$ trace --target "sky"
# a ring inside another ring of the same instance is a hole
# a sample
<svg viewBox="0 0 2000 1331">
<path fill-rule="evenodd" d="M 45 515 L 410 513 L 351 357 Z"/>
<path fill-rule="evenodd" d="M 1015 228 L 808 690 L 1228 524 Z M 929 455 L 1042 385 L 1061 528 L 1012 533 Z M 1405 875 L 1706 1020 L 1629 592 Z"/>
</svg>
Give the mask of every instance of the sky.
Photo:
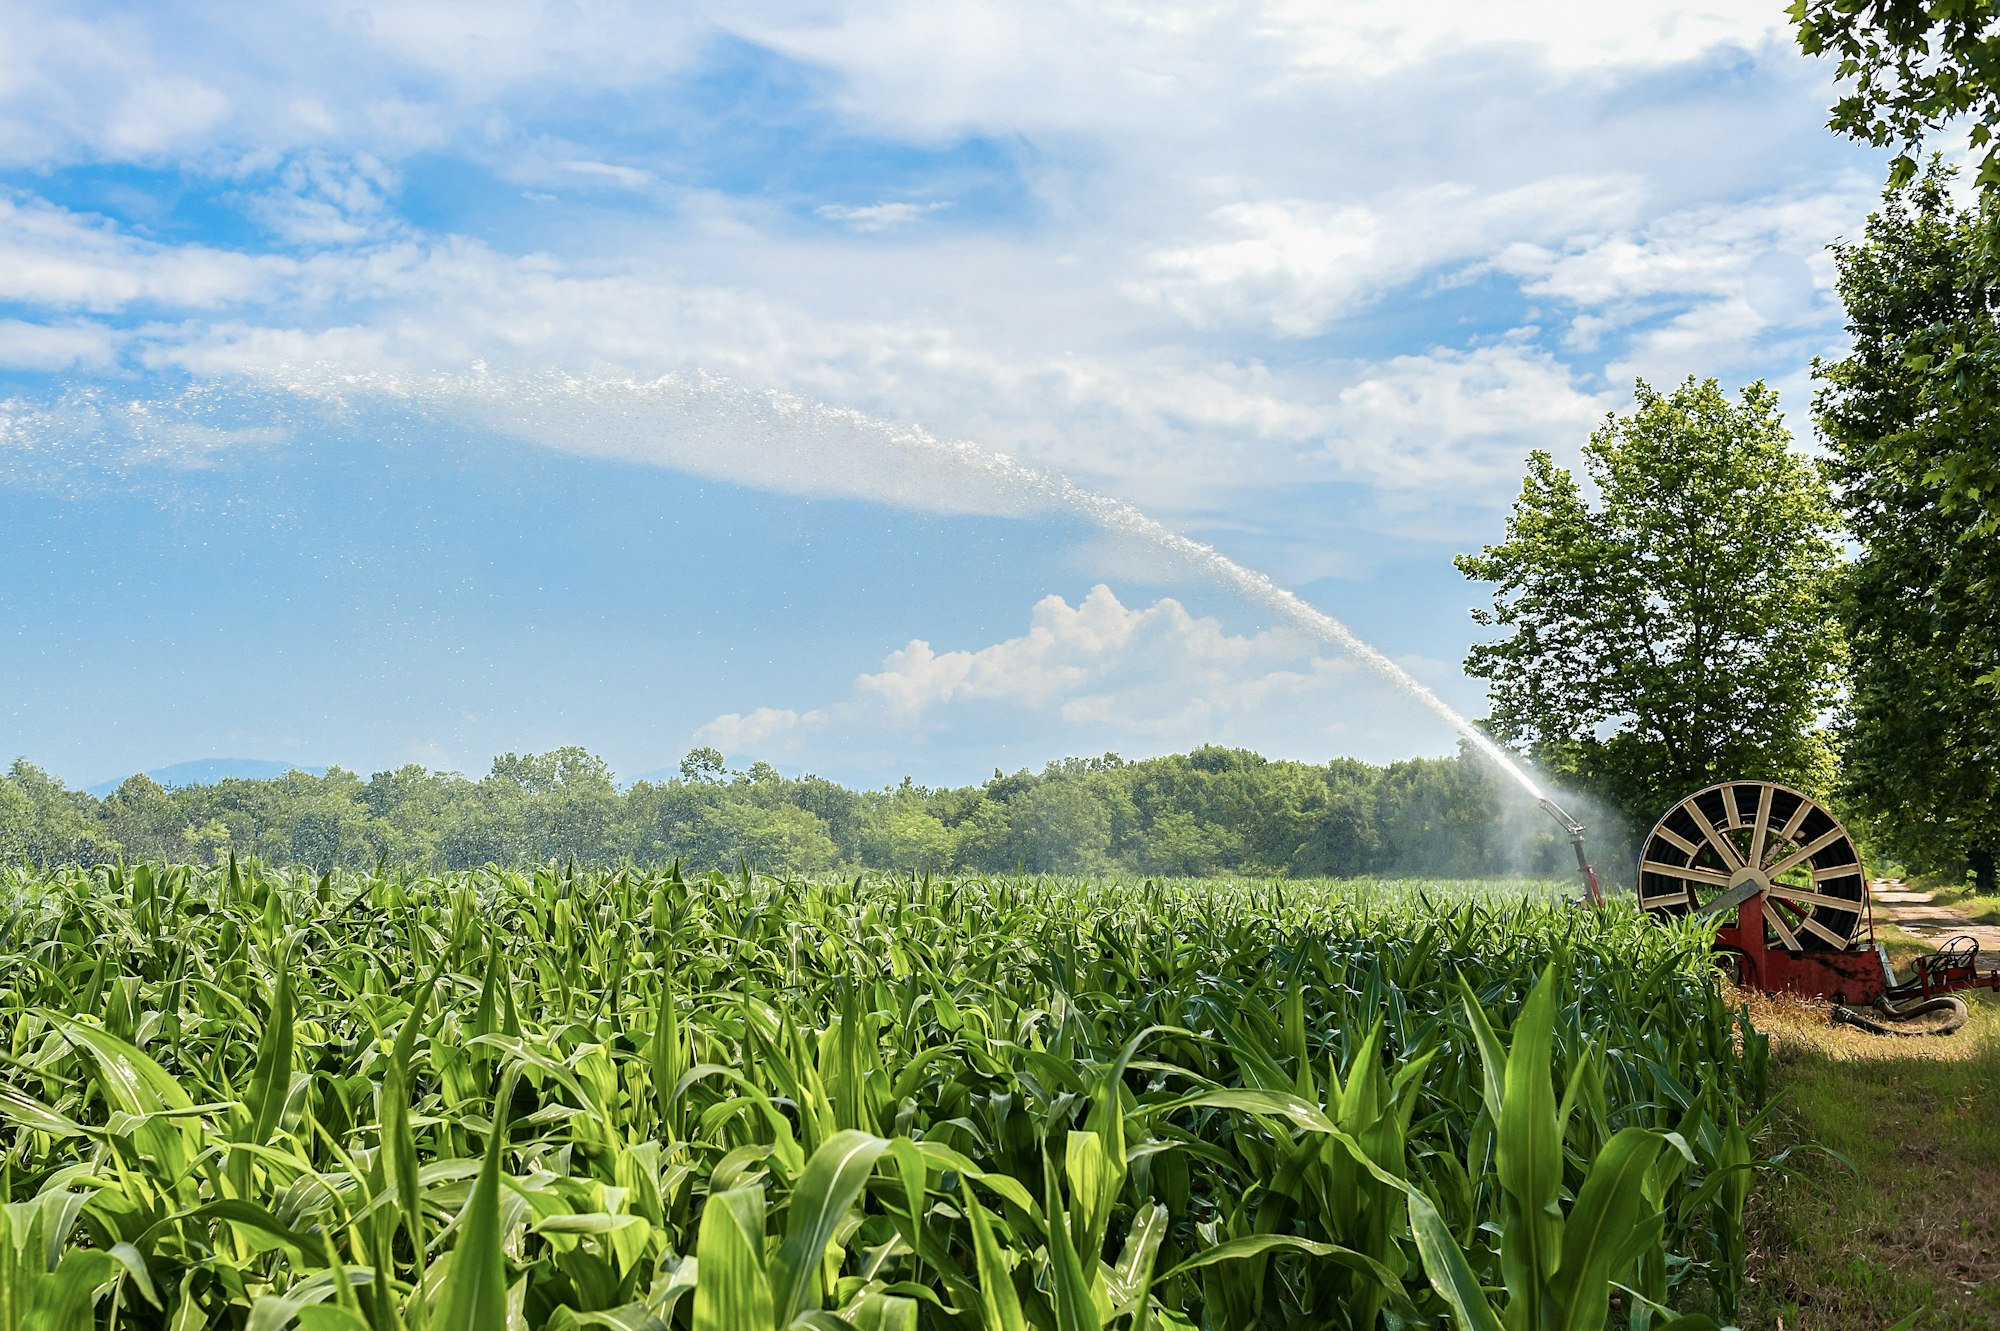
<svg viewBox="0 0 2000 1331">
<path fill-rule="evenodd" d="M 244 757 L 373 771 L 409 762 L 481 774 L 496 753 L 585 744 L 626 778 L 670 768 L 694 745 L 859 784 L 963 782 L 1070 754 L 1152 755 L 1215 741 L 1312 761 L 1450 753 L 1454 732 L 1346 654 L 1138 538 L 1101 531 L 1038 474 L 1120 500 L 1300 593 L 1475 718 L 1485 697 L 1459 670 L 1483 596 L 1450 559 L 1499 538 L 1530 448 L 1568 461 L 1643 379 L 1768 380 L 1804 441 L 1813 361 L 1844 347 L 1828 244 L 1857 232 L 1879 194 L 1886 156 L 1830 135 L 1831 71 L 1793 48 L 1781 0 L 1065 4 L 1050 0 L 653 5 L 609 0 L 0 4 L 0 761 L 20 753 L 76 785 L 202 757 Z"/>
</svg>

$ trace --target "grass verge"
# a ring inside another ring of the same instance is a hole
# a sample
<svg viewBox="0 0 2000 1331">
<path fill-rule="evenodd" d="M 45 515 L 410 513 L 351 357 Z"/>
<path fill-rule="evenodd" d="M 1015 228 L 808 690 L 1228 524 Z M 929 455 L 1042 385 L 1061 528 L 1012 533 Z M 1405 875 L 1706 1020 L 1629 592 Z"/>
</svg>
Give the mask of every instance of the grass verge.
<svg viewBox="0 0 2000 1331">
<path fill-rule="evenodd" d="M 1747 998 L 1757 1027 L 1771 1034 L 1773 1087 L 1780 1096 L 1772 1149 L 1812 1142 L 1841 1154 L 1852 1169 L 1811 1150 L 1793 1153 L 1788 1174 L 1766 1178 L 1753 1195 L 1748 1225 L 1752 1265 L 1742 1325 L 1762 1331 L 1881 1331 L 1913 1316 L 1909 1326 L 1943 1331 L 1989 1331 L 2000 1326 L 2000 995 L 1970 995 L 1971 1020 L 1954 1036 L 1891 1039 L 1831 1025 L 1829 1005 L 1753 995 Z M 1924 945 L 1885 930 L 1899 973 Z"/>
<path fill-rule="evenodd" d="M 1978 895 L 1968 883 L 1955 886 L 1934 888 L 1933 904 L 1950 907 L 1964 915 L 1972 922 L 1981 924 L 2000 925 L 2000 896 Z"/>
</svg>

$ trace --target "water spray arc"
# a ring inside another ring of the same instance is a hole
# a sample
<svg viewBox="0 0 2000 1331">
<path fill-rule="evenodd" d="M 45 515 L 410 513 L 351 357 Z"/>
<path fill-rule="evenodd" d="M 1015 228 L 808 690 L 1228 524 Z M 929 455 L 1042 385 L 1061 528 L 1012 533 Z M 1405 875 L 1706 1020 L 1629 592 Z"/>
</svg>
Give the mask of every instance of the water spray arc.
<svg viewBox="0 0 2000 1331">
<path fill-rule="evenodd" d="M 988 448 L 790 394 L 747 388 L 710 374 L 640 378 L 552 373 L 524 376 L 475 369 L 473 373 L 388 377 L 316 367 L 279 374 L 279 386 L 299 397 L 341 410 L 371 399 L 474 418 L 499 431 L 596 454 L 646 460 L 732 480 L 731 463 L 751 449 L 776 458 L 793 470 L 796 491 L 825 490 L 922 507 L 925 478 L 951 477 L 978 492 L 983 511 L 1068 512 L 1110 534 L 1135 537 L 1360 662 L 1449 726 L 1533 798 L 1544 793 L 1517 760 L 1430 689 L 1343 623 L 1257 572 L 1151 518 L 1130 504 L 1079 486 L 1058 472 L 1024 463 Z M 855 446 L 886 448 L 905 466 L 856 481 Z"/>
</svg>

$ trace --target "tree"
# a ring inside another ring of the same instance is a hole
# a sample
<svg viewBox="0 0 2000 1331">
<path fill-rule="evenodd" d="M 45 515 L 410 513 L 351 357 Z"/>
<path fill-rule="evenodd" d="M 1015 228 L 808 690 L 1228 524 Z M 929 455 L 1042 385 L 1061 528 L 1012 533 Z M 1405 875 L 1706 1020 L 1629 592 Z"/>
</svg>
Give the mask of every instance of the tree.
<svg viewBox="0 0 2000 1331">
<path fill-rule="evenodd" d="M 1633 414 L 1609 417 L 1584 448 L 1584 467 L 1598 494 L 1594 505 L 1570 473 L 1536 450 L 1501 544 L 1455 560 L 1467 577 L 1494 584 L 1492 609 L 1472 612 L 1478 624 L 1509 630 L 1499 641 L 1474 646 L 1465 661 L 1468 674 L 1491 682 L 1492 732 L 1525 748 L 1545 770 L 1596 793 L 1642 828 L 1673 800 L 1722 778 L 1767 778 L 1822 792 L 1835 774 L 1832 749 L 1816 721 L 1834 701 L 1842 647 L 1831 604 L 1837 558 L 1835 513 L 1825 480 L 1790 446 L 1773 391 L 1756 382 L 1733 405 L 1715 382 L 1690 380 L 1666 396 L 1639 382 Z"/>
<path fill-rule="evenodd" d="M 1928 322 L 1908 326 L 1901 341 L 1910 372 L 1907 385 L 1916 412 L 1938 417 L 1939 430 L 1881 438 L 1877 446 L 1893 467 L 1921 471 L 1935 486 L 1933 504 L 1953 519 L 1970 516 L 1969 535 L 1980 540 L 2000 534 L 2000 453 L 1978 445 L 1983 424 L 2000 412 L 2000 334 L 1994 322 L 1992 293 L 2000 288 L 2000 232 L 1991 209 L 2000 196 L 2000 141 L 1993 136 L 2000 115 L 2000 12 L 1988 0 L 1795 0 L 1791 11 L 1805 52 L 1838 57 L 1838 76 L 1854 87 L 1835 104 L 1829 128 L 1877 146 L 1897 145 L 1888 187 L 1894 194 L 1918 179 L 1918 155 L 1926 139 L 1954 119 L 1969 116 L 1971 148 L 1982 152 L 1976 181 L 1985 209 L 1977 224 L 1963 227 L 1954 251 L 1934 257 L 1964 298 L 1930 305 Z"/>
<path fill-rule="evenodd" d="M 1838 59 L 1837 77 L 1852 86 L 1833 108 L 1828 128 L 1877 147 L 1896 146 L 1899 151 L 1892 163 L 1891 188 L 1902 188 L 1917 177 L 1917 155 L 1926 137 L 1957 117 L 1971 114 L 1970 144 L 1984 150 L 1979 179 L 1982 190 L 2000 185 L 2000 145 L 1993 142 L 1993 126 L 2000 121 L 2000 41 L 1991 31 L 2000 16 L 1986 0 L 1794 0 L 1790 10 L 1802 49 L 1809 55 L 1830 55 Z"/>
<path fill-rule="evenodd" d="M 957 847 L 954 832 L 925 808 L 921 795 L 892 791 L 870 799 L 860 819 L 858 835 L 860 856 L 868 866 L 908 873 L 944 871 L 950 867 Z"/>
<path fill-rule="evenodd" d="M 103 863 L 119 849 L 102 835 L 96 824 L 96 801 L 79 792 L 70 792 L 58 779 L 24 759 L 17 759 L 0 779 L 0 860 L 42 865 L 69 863 Z"/>
<path fill-rule="evenodd" d="M 703 746 L 690 751 L 682 760 L 679 767 L 682 780 L 689 782 L 720 782 L 725 771 L 725 756 L 712 747 Z"/>
<path fill-rule="evenodd" d="M 113 794 L 102 801 L 99 812 L 107 840 L 116 844 L 128 859 L 176 859 L 187 853 L 184 837 L 188 822 L 173 795 L 148 776 L 138 774 L 125 779 Z"/>
<path fill-rule="evenodd" d="M 1983 892 L 1993 892 L 2000 839 L 2000 561 L 1973 512 L 1943 502 L 1950 481 L 1929 460 L 1957 453 L 2000 455 L 2000 422 L 1992 416 L 1938 413 L 1928 406 L 1921 355 L 1911 349 L 1935 327 L 1991 324 L 1991 294 L 1965 277 L 1965 255 L 1987 220 L 1950 204 L 1948 172 L 1935 167 L 1909 190 L 1892 190 L 1859 243 L 1838 250 L 1839 289 L 1848 313 L 1852 350 L 1841 361 L 1817 364 L 1816 422 L 1828 445 L 1841 505 L 1859 548 L 1844 580 L 1840 608 L 1851 645 L 1853 682 L 1844 713 L 1844 793 L 1878 839 L 1920 869 L 1972 870 Z"/>
<path fill-rule="evenodd" d="M 807 873 L 832 867 L 838 851 L 819 817 L 791 805 L 767 808 L 745 802 L 719 803 L 712 812 L 709 855 L 702 857 L 712 864 L 725 865 L 738 856 L 757 869 L 774 874 Z"/>
</svg>

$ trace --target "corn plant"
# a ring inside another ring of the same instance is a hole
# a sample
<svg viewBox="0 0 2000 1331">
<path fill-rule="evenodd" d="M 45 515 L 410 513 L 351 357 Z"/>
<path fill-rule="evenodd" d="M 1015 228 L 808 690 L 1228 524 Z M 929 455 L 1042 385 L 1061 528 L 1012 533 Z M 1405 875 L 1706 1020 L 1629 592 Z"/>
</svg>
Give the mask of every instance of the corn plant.
<svg viewBox="0 0 2000 1331">
<path fill-rule="evenodd" d="M 1701 934 L 1636 916 L 1437 885 L 1179 884 L 886 876 L 823 881 L 627 872 L 320 875 L 232 864 L 0 872 L 0 1331 L 78 1327 L 475 1331 L 502 1327 L 1066 1331 L 1435 1326 L 1494 1331 L 1693 1328 L 1735 1297 L 1762 1084 L 1761 1044 L 1724 1002 Z"/>
</svg>

